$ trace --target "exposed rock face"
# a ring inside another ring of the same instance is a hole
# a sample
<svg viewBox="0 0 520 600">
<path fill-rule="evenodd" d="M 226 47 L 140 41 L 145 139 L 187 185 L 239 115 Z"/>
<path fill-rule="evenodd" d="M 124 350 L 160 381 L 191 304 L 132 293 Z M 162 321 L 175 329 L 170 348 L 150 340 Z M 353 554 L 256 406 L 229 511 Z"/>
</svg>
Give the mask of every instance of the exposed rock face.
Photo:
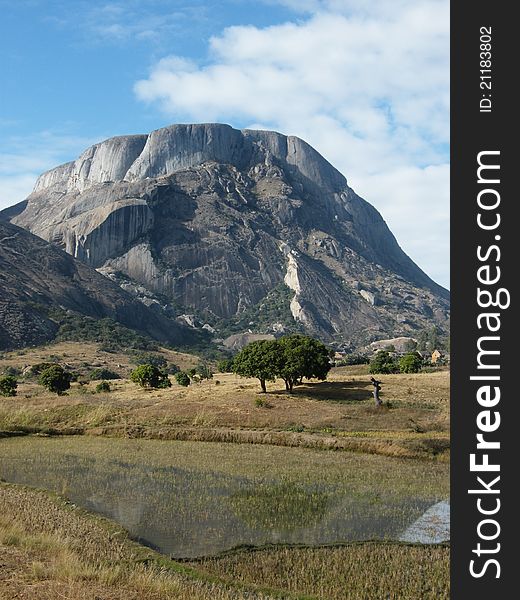
<svg viewBox="0 0 520 600">
<path fill-rule="evenodd" d="M 433 322 L 443 329 L 448 325 L 449 293 L 431 280 L 401 250 L 379 213 L 350 189 L 344 177 L 303 140 L 268 131 L 236 130 L 226 125 L 175 125 L 144 135 L 113 138 L 89 148 L 79 159 L 42 175 L 26 203 L 3 217 L 54 243 L 81 260 L 105 273 L 120 273 L 156 294 L 166 297 L 184 313 L 196 312 L 213 324 L 231 318 L 259 302 L 276 286 L 284 282 L 294 293 L 290 307 L 294 319 L 306 330 L 328 341 L 366 342 L 384 335 L 408 334 Z"/>
<path fill-rule="evenodd" d="M 114 283 L 85 264 L 75 259 L 58 248 L 22 229 L 11 224 L 0 222 L 0 350 L 44 343 L 53 339 L 59 326 L 46 314 L 48 308 L 69 310 L 82 315 L 97 318 L 109 317 L 128 327 L 139 331 L 163 342 L 184 343 L 187 337 L 182 327 L 145 306 Z"/>
</svg>

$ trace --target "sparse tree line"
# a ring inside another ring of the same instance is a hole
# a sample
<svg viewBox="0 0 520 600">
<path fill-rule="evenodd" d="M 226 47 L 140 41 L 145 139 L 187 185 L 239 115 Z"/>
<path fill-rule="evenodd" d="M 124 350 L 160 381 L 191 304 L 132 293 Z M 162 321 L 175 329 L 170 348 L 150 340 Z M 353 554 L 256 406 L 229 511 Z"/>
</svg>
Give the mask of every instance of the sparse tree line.
<svg viewBox="0 0 520 600">
<path fill-rule="evenodd" d="M 254 341 L 246 346 L 232 358 L 225 358 L 217 363 L 218 371 L 258 379 L 263 393 L 267 392 L 267 383 L 282 379 L 288 392 L 292 393 L 294 386 L 302 383 L 304 379 L 314 379 L 325 380 L 332 365 L 333 351 L 318 340 L 301 334 L 291 334 L 278 339 Z M 185 387 L 213 378 L 213 372 L 209 364 L 203 363 L 190 369 L 184 370 L 166 360 L 162 355 L 146 352 L 136 352 L 133 361 L 137 366 L 130 374 L 131 381 L 143 388 L 158 389 L 171 387 L 170 375 L 174 376 L 177 384 Z M 419 373 L 427 364 L 419 352 L 411 351 L 399 357 L 387 349 L 378 351 L 369 362 L 370 374 Z M 30 367 L 24 377 L 37 382 L 51 392 L 61 395 L 71 388 L 71 381 L 79 381 L 81 387 L 87 382 L 57 363 L 40 363 Z M 111 392 L 111 380 L 121 379 L 119 374 L 105 367 L 91 369 L 89 380 L 98 381 L 95 390 L 98 394 Z M 19 370 L 9 367 L 0 378 L 0 395 L 14 397 L 17 393 Z M 360 364 L 369 361 L 365 355 L 356 355 L 350 364 Z"/>
<path fill-rule="evenodd" d="M 414 373 L 420 372 L 425 365 L 423 357 L 417 352 L 409 352 L 400 357 L 396 357 L 390 352 L 386 350 L 380 350 L 372 358 L 369 365 L 369 373 L 374 374 Z"/>
<path fill-rule="evenodd" d="M 72 382 L 77 381 L 82 388 L 90 381 L 98 381 L 95 389 L 95 393 L 109 393 L 112 389 L 110 381 L 121 379 L 120 375 L 116 372 L 104 367 L 95 368 L 91 370 L 87 379 L 83 379 L 76 373 L 57 363 L 48 363 L 44 362 L 33 365 L 22 374 L 21 370 L 11 367 L 7 368 L 3 375 L 0 375 L 0 395 L 10 397 L 16 396 L 20 376 L 24 381 L 35 381 L 49 391 L 58 395 L 64 395 L 70 388 Z M 168 362 L 161 355 L 147 354 L 141 354 L 134 360 L 139 364 L 130 374 L 131 381 L 144 388 L 167 388 L 172 386 L 169 375 L 174 374 L 177 383 L 182 386 L 187 386 L 193 383 L 198 383 L 205 379 L 210 379 L 214 376 L 211 368 L 204 362 L 195 367 L 182 372 L 177 365 Z M 142 363 L 143 359 L 151 361 Z"/>
</svg>

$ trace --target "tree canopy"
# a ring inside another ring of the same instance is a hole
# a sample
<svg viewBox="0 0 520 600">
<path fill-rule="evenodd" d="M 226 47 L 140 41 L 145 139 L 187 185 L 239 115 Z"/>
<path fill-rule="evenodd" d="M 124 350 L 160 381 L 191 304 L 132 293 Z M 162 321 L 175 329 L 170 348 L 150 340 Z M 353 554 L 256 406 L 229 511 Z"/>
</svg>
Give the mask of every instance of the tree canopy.
<svg viewBox="0 0 520 600">
<path fill-rule="evenodd" d="M 156 366 L 149 364 L 145 364 L 137 367 L 130 375 L 131 380 L 142 387 L 153 388 L 166 388 L 171 386 L 171 382 L 168 377 L 168 374 L 163 371 Z"/>
<path fill-rule="evenodd" d="M 277 340 L 259 340 L 250 343 L 241 350 L 235 357 L 233 361 L 233 372 L 245 377 L 254 377 L 259 379 L 262 391 L 266 393 L 266 381 L 274 381 L 279 369 L 279 348 Z"/>
<path fill-rule="evenodd" d="M 399 368 L 402 373 L 417 373 L 421 370 L 423 362 L 421 355 L 417 352 L 410 352 L 401 357 L 399 361 Z"/>
<path fill-rule="evenodd" d="M 16 396 L 16 392 L 18 384 L 16 377 L 9 375 L 0 376 L 0 395 L 10 397 Z"/>
<path fill-rule="evenodd" d="M 376 373 L 386 374 L 395 373 L 399 372 L 399 367 L 394 357 L 388 352 L 384 350 L 379 350 L 375 355 L 370 362 L 369 372 L 372 374 L 378 374 Z"/>
<path fill-rule="evenodd" d="M 298 334 L 284 336 L 277 340 L 263 340 L 252 342 L 241 350 L 235 357 L 233 361 L 233 371 L 241 376 L 258 378 L 263 392 L 266 392 L 266 381 L 274 381 L 276 377 L 280 377 L 284 380 L 287 391 L 292 392 L 295 384 L 301 382 L 303 378 L 325 379 L 331 367 L 330 358 L 330 350 L 321 342 L 310 337 Z"/>
<path fill-rule="evenodd" d="M 284 380 L 287 391 L 292 392 L 294 384 L 301 382 L 304 377 L 308 379 L 315 378 L 321 380 L 325 380 L 331 367 L 330 358 L 330 350 L 320 341 L 304 335 L 294 334 L 296 335 L 285 336 L 279 339 L 278 343 L 281 353 L 279 360 L 277 374 Z"/>
<path fill-rule="evenodd" d="M 55 364 L 50 366 L 42 371 L 39 377 L 39 383 L 50 391 L 59 395 L 61 395 L 70 388 L 70 383 L 73 378 L 72 374 L 64 369 L 61 365 Z"/>
</svg>

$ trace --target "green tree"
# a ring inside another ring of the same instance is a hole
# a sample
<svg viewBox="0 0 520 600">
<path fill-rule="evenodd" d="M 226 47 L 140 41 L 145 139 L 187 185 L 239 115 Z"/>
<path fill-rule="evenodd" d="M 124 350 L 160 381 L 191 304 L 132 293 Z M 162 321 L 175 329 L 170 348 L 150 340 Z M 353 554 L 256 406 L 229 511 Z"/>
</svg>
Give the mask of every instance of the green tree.
<svg viewBox="0 0 520 600">
<path fill-rule="evenodd" d="M 399 369 L 398 365 L 394 357 L 393 357 L 386 351 L 380 349 L 375 355 L 370 362 L 369 371 L 372 374 L 383 373 L 381 374 L 397 373 Z"/>
<path fill-rule="evenodd" d="M 281 337 L 278 341 L 279 355 L 277 363 L 276 375 L 278 375 L 284 380 L 287 391 L 292 392 L 295 384 L 301 383 L 304 377 L 308 379 L 314 378 L 322 380 L 326 379 L 328 373 L 331 368 L 331 351 L 320 341 L 310 337 L 298 334 Z"/>
<path fill-rule="evenodd" d="M 232 373 L 233 371 L 233 358 L 226 358 L 226 359 L 219 360 L 217 364 L 217 368 L 218 372 L 223 373 Z"/>
<path fill-rule="evenodd" d="M 421 370 L 423 361 L 421 355 L 416 352 L 410 352 L 401 357 L 399 361 L 399 370 L 403 373 L 417 373 Z"/>
<path fill-rule="evenodd" d="M 212 379 L 213 377 L 213 373 L 211 369 L 207 363 L 202 363 L 196 366 L 196 374 L 202 379 Z"/>
<path fill-rule="evenodd" d="M 18 383 L 16 377 L 9 375 L 0 376 L 0 395 L 8 397 L 12 397 L 16 396 Z"/>
<path fill-rule="evenodd" d="M 41 372 L 38 382 L 50 391 L 59 395 L 61 395 L 70 388 L 70 382 L 72 381 L 73 377 L 71 373 L 66 371 L 61 365 L 54 364 Z"/>
<path fill-rule="evenodd" d="M 130 379 L 136 384 L 146 388 L 166 388 L 172 386 L 167 374 L 156 366 L 149 364 L 139 365 L 131 374 Z"/>
<path fill-rule="evenodd" d="M 253 377 L 259 379 L 262 392 L 266 394 L 266 381 L 274 381 L 279 369 L 280 349 L 277 340 L 259 340 L 250 343 L 241 350 L 235 357 L 233 361 L 233 372 L 244 377 Z"/>
<path fill-rule="evenodd" d="M 190 377 L 185 371 L 180 371 L 175 374 L 175 378 L 178 384 L 182 386 L 187 387 L 189 386 L 191 382 Z"/>
</svg>

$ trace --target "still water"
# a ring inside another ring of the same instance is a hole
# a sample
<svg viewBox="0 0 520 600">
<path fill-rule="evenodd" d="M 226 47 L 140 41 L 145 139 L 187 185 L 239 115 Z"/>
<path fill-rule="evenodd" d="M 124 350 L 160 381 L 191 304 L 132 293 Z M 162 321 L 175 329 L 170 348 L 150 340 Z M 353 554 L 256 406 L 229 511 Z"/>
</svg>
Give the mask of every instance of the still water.
<svg viewBox="0 0 520 600">
<path fill-rule="evenodd" d="M 212 462 L 211 444 L 207 444 L 208 452 L 203 458 L 189 461 L 186 457 L 194 446 L 184 442 L 151 442 L 107 440 L 87 441 L 77 437 L 75 441 L 32 438 L 0 441 L 0 477 L 6 481 L 39 487 L 60 493 L 81 507 L 113 519 L 129 531 L 132 537 L 173 557 L 193 557 L 216 554 L 240 545 L 260 545 L 272 543 L 319 544 L 374 539 L 400 539 L 406 531 L 410 542 L 410 528 L 436 499 L 427 493 L 405 497 L 377 484 L 367 484 L 359 474 L 354 478 L 318 475 L 311 469 L 298 471 L 292 476 L 290 469 L 278 468 L 274 463 L 277 457 L 284 457 L 283 449 L 276 449 L 272 469 L 265 469 L 266 457 L 262 458 L 264 467 L 258 475 L 253 467 L 238 469 L 221 467 L 216 453 Z M 253 457 L 274 451 L 259 447 Z M 240 456 L 240 449 L 228 443 L 228 450 Z M 221 443 L 214 447 L 222 453 Z M 431 541 L 423 535 L 422 542 Z"/>
</svg>

